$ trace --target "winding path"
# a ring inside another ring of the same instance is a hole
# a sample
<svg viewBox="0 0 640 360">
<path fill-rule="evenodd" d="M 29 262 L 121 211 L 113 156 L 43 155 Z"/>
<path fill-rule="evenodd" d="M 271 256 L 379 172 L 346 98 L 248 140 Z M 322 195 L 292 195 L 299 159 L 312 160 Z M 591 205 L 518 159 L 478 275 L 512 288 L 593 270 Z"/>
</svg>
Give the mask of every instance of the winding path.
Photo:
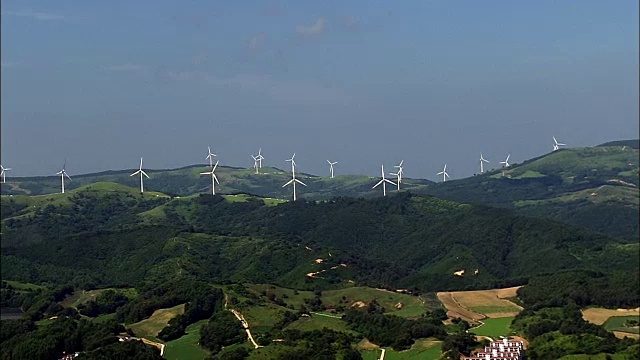
<svg viewBox="0 0 640 360">
<path fill-rule="evenodd" d="M 250 331 L 249 325 L 243 315 L 234 309 L 228 309 L 228 297 L 226 293 L 225 295 L 225 299 L 224 308 L 232 312 L 234 315 L 241 323 L 246 332 L 249 339 L 256 349 L 261 347 L 263 347 L 258 344 L 257 344 L 252 335 Z"/>
</svg>

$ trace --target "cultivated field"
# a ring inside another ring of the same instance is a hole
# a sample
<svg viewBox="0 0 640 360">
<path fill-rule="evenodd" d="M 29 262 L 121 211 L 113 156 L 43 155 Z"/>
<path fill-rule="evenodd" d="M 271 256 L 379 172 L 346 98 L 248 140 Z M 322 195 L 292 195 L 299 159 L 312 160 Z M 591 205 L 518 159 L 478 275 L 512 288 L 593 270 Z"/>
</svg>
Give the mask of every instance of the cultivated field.
<svg viewBox="0 0 640 360">
<path fill-rule="evenodd" d="M 489 318 L 482 320 L 483 325 L 472 329 L 468 331 L 481 336 L 487 336 L 496 339 L 500 336 L 504 336 L 508 335 L 511 331 L 510 325 L 514 317 L 504 317 L 500 318 Z"/>
<path fill-rule="evenodd" d="M 168 323 L 170 319 L 180 314 L 184 313 L 184 309 L 185 303 L 171 308 L 161 309 L 154 311 L 150 318 L 141 321 L 130 325 L 127 327 L 133 330 L 137 337 L 146 337 L 155 340 L 157 335 Z"/>
<path fill-rule="evenodd" d="M 459 317 L 468 321 L 474 321 L 481 320 L 485 318 L 498 318 L 511 317 L 517 315 L 523 308 L 506 299 L 511 298 L 516 296 L 516 292 L 519 287 L 512 287 L 512 288 L 472 291 L 442 292 L 437 293 L 438 298 L 448 310 L 449 317 Z"/>
<path fill-rule="evenodd" d="M 618 310 L 599 308 L 589 308 L 582 311 L 583 317 L 586 321 L 590 322 L 597 325 L 601 325 L 605 323 L 610 317 L 617 316 L 640 316 L 640 308 L 632 309 L 616 309 Z"/>
</svg>

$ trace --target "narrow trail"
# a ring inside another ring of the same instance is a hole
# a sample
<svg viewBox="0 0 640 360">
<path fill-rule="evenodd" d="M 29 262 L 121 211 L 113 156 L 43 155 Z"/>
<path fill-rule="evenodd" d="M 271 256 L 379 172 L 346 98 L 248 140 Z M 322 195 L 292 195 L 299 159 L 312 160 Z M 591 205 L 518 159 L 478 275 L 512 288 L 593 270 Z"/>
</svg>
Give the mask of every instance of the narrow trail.
<svg viewBox="0 0 640 360">
<path fill-rule="evenodd" d="M 249 339 L 256 349 L 261 347 L 263 346 L 258 345 L 254 339 L 250 331 L 249 325 L 243 315 L 234 309 L 228 309 L 228 296 L 229 295 L 225 294 L 225 299 L 224 308 L 227 310 L 231 311 L 234 315 L 241 323 L 246 332 Z"/>
<path fill-rule="evenodd" d="M 333 318 L 340 319 L 342 319 L 342 317 L 333 315 L 319 313 L 315 312 L 311 312 L 311 314 L 322 316 Z"/>
<path fill-rule="evenodd" d="M 384 360 L 386 349 L 382 348 L 382 350 L 381 355 L 379 360 Z"/>
</svg>

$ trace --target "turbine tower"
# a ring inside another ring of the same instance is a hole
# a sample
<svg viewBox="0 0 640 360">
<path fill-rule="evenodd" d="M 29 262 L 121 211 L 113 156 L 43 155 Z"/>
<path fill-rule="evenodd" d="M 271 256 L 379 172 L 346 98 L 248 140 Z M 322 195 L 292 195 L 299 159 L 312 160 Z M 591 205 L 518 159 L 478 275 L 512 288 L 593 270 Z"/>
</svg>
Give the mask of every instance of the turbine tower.
<svg viewBox="0 0 640 360">
<path fill-rule="evenodd" d="M 258 164 L 259 160 L 258 156 L 255 156 L 251 155 L 254 161 L 254 165 L 255 173 L 258 174 L 259 172 L 259 166 Z"/>
<path fill-rule="evenodd" d="M 261 155 L 261 148 L 259 148 L 259 151 L 257 156 L 256 159 L 258 161 L 259 165 L 258 165 L 260 169 L 262 166 L 262 160 L 266 159 Z"/>
<path fill-rule="evenodd" d="M 308 186 L 299 180 L 295 178 L 295 163 L 294 156 L 295 158 L 295 153 L 294 153 L 291 159 L 286 160 L 286 161 L 290 161 L 292 165 L 292 179 L 283 185 L 282 187 L 286 187 L 287 185 L 292 184 L 293 186 L 293 201 L 296 201 L 296 183 L 300 183 L 304 186 Z"/>
<path fill-rule="evenodd" d="M 382 184 L 383 190 L 383 196 L 386 196 L 386 183 L 389 183 L 393 185 L 397 185 L 397 184 L 385 178 L 384 167 L 384 165 L 382 165 L 381 168 L 381 180 L 372 187 L 372 189 L 374 189 L 381 184 Z"/>
<path fill-rule="evenodd" d="M 400 188 L 400 183 L 402 182 L 403 166 L 403 160 L 399 163 L 400 164 L 393 167 L 398 168 L 398 171 L 395 173 L 388 173 L 391 175 L 395 175 L 397 178 L 397 189 L 399 192 Z"/>
<path fill-rule="evenodd" d="M 204 175 L 211 175 L 212 183 L 212 195 L 215 195 L 215 185 L 216 181 L 219 185 L 219 182 L 214 172 L 215 172 L 216 169 L 219 162 L 220 161 L 216 161 L 215 165 L 213 166 L 211 171 L 209 172 L 203 172 L 199 174 Z"/>
<path fill-rule="evenodd" d="M 65 175 L 70 181 L 71 179 L 65 170 L 66 166 L 66 159 L 65 162 L 61 171 L 55 174 L 57 175 L 61 175 L 61 193 L 65 193 L 64 179 Z"/>
<path fill-rule="evenodd" d="M 557 138 L 553 137 L 554 143 L 553 147 L 553 151 L 559 150 L 559 147 L 561 146 L 565 146 L 567 145 L 563 143 L 559 143 L 556 139 Z"/>
<path fill-rule="evenodd" d="M 143 183 L 143 175 L 149 178 L 149 177 L 142 169 L 143 162 L 143 158 L 141 157 L 139 170 L 130 175 L 130 176 L 134 176 L 135 175 L 140 174 L 140 188 L 142 194 L 144 190 Z"/>
<path fill-rule="evenodd" d="M 445 182 L 447 177 L 450 177 L 448 173 L 446 171 L 447 164 L 445 164 L 444 167 L 443 171 L 442 171 L 436 174 L 439 175 L 443 175 L 443 182 Z"/>
<path fill-rule="evenodd" d="M 0 175 L 1 175 L 3 179 L 2 182 L 5 183 L 6 183 L 6 172 L 12 169 L 10 168 L 5 168 L 1 165 L 0 164 L 1 171 Z"/>
<path fill-rule="evenodd" d="M 510 153 L 505 160 L 506 161 L 502 161 L 499 163 L 505 165 L 502 167 L 508 168 L 509 166 L 508 159 L 509 161 Z"/>
<path fill-rule="evenodd" d="M 489 163 L 489 161 L 483 158 L 482 152 L 479 159 L 480 163 L 481 175 L 484 171 L 483 168 L 483 164 L 484 162 Z"/>
<path fill-rule="evenodd" d="M 334 178 L 334 170 L 333 165 L 337 164 L 339 162 L 335 161 L 337 162 L 332 162 L 328 160 L 326 161 L 328 162 L 330 166 L 330 170 L 331 178 Z"/>
<path fill-rule="evenodd" d="M 213 162 L 212 164 L 213 157 L 217 156 L 216 154 L 212 153 L 210 148 L 208 145 L 208 154 L 205 159 L 208 159 L 210 164 L 210 165 L 208 166 L 213 167 Z"/>
</svg>

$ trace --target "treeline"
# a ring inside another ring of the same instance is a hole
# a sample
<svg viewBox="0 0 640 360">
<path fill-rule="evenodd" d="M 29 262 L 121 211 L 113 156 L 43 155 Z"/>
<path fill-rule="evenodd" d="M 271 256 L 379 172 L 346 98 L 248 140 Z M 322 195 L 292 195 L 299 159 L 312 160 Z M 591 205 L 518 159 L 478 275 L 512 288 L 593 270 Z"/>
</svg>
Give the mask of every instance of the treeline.
<svg viewBox="0 0 640 360">
<path fill-rule="evenodd" d="M 526 337 L 530 342 L 527 352 L 528 359 L 558 359 L 566 355 L 579 354 L 586 354 L 593 355 L 601 353 L 616 354 L 623 356 L 629 356 L 630 359 L 637 355 L 640 348 L 639 342 L 630 338 L 618 339 L 610 332 L 599 326 L 589 323 L 583 319 L 580 309 L 575 303 L 570 303 L 563 306 L 539 306 L 534 309 L 526 309 L 516 316 L 512 324 L 512 329 Z"/>
<path fill-rule="evenodd" d="M 640 306 L 639 288 L 640 284 L 640 276 L 637 271 L 607 273 L 584 271 L 572 271 L 534 277 L 526 285 L 518 290 L 518 296 L 524 303 L 527 308 L 534 308 L 544 306 L 562 306 L 570 303 L 574 303 L 581 307 L 592 306 L 599 306 L 615 308 L 635 308 Z"/>
<path fill-rule="evenodd" d="M 125 331 L 124 327 L 113 320 L 98 323 L 86 320 L 69 317 L 60 317 L 59 319 L 47 320 L 46 325 L 36 326 L 30 319 L 18 320 L 1 320 L 0 325 L 0 359 L 58 359 L 64 354 L 72 354 L 76 352 L 88 352 L 97 351 L 95 356 L 88 353 L 85 359 L 106 359 L 109 353 L 122 354 L 122 356 L 109 357 L 109 359 L 124 359 L 125 354 L 131 359 L 161 359 L 158 349 L 132 344 L 120 344 L 116 335 Z"/>
<path fill-rule="evenodd" d="M 215 288 L 209 283 L 191 278 L 176 278 L 171 281 L 160 284 L 149 284 L 138 290 L 140 295 L 133 300 L 127 303 L 116 311 L 116 318 L 120 321 L 126 323 L 134 323 L 147 318 L 152 315 L 155 310 L 172 307 L 178 305 L 193 302 L 189 306 L 189 316 L 196 318 L 219 306 L 224 300 L 224 296 L 221 290 Z"/>
<path fill-rule="evenodd" d="M 119 292 L 112 290 L 107 290 L 99 294 L 100 295 L 95 298 L 77 306 L 78 311 L 83 315 L 90 317 L 96 317 L 103 314 L 107 314 L 115 312 L 119 308 L 124 305 L 129 301 L 128 297 Z"/>
</svg>

